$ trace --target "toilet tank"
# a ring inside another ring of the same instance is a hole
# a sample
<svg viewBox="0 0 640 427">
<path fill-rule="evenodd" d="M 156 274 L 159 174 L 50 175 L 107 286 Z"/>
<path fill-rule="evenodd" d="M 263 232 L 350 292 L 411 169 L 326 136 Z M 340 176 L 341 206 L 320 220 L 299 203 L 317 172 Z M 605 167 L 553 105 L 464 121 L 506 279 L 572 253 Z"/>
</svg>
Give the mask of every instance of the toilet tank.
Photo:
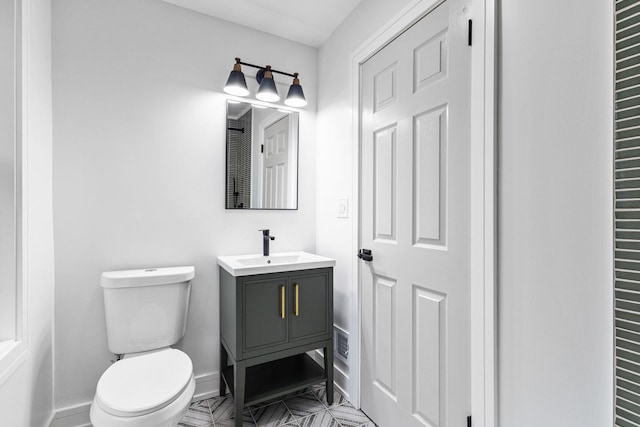
<svg viewBox="0 0 640 427">
<path fill-rule="evenodd" d="M 195 270 L 193 266 L 158 268 L 104 272 L 101 276 L 101 285 L 103 289 L 109 350 L 116 354 L 127 354 L 147 351 L 169 346 L 174 344 L 185 335 L 191 282 L 195 275 Z"/>
</svg>

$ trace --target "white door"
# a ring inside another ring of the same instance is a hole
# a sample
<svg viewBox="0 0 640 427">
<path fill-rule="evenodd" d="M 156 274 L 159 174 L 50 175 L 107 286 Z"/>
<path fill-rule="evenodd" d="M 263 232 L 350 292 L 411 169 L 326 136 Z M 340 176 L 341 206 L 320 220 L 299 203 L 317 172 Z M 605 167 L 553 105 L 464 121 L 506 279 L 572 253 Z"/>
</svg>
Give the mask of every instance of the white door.
<svg viewBox="0 0 640 427">
<path fill-rule="evenodd" d="M 447 0 L 368 60 L 362 65 L 361 122 L 361 247 L 372 250 L 373 261 L 360 261 L 362 300 L 362 358 L 361 407 L 380 427 L 465 426 L 471 409 L 470 370 L 470 106 L 470 48 L 467 40 L 468 0 Z"/>
<path fill-rule="evenodd" d="M 282 209 L 287 207 L 287 193 L 289 146 L 289 117 L 287 115 L 265 129 L 264 134 L 263 188 L 263 208 Z"/>
</svg>

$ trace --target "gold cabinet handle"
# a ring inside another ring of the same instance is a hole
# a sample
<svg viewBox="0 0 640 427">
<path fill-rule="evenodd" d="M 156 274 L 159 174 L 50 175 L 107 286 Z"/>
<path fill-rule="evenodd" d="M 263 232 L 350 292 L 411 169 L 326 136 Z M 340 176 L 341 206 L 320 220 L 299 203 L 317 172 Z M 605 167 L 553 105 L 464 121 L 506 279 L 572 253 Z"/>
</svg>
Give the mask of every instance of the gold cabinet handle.
<svg viewBox="0 0 640 427">
<path fill-rule="evenodd" d="M 281 292 L 281 310 L 280 315 L 283 320 L 285 317 L 285 286 L 283 285 L 280 286 Z"/>
<path fill-rule="evenodd" d="M 296 283 L 295 286 L 295 310 L 294 312 L 295 316 L 299 316 L 299 284 Z"/>
</svg>

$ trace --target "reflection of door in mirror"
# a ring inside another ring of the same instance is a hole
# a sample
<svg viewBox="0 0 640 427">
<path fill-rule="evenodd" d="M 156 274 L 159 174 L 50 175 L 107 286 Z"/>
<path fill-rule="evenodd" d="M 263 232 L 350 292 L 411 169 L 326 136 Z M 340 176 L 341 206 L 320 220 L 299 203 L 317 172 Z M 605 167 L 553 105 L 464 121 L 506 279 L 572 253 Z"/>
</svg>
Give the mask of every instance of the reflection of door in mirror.
<svg viewBox="0 0 640 427">
<path fill-rule="evenodd" d="M 263 173 L 263 203 L 265 208 L 280 209 L 287 207 L 287 192 L 289 149 L 289 116 L 287 115 L 264 129 L 264 139 L 265 143 L 264 150 Z"/>
</svg>

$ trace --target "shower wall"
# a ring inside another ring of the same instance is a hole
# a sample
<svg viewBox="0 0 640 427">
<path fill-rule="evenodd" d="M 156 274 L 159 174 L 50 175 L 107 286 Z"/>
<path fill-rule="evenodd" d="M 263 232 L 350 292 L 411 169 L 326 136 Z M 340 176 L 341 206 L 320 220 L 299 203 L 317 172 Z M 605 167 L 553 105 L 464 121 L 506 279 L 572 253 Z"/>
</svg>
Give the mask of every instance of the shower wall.
<svg viewBox="0 0 640 427">
<path fill-rule="evenodd" d="M 238 119 L 228 119 L 227 144 L 227 159 L 226 204 L 226 208 L 250 208 L 251 192 L 251 130 L 252 123 L 251 110 L 250 110 Z"/>
</svg>

